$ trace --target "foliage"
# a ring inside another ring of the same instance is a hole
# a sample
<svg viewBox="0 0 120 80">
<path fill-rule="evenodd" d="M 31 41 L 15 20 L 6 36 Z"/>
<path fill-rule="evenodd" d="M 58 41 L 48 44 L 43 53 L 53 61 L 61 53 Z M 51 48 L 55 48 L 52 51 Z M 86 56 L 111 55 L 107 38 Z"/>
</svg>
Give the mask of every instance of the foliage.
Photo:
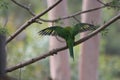
<svg viewBox="0 0 120 80">
<path fill-rule="evenodd" d="M 8 8 L 8 4 L 7 0 L 0 0 L 0 8 L 8 9 L 6 8 Z"/>
<path fill-rule="evenodd" d="M 6 28 L 4 28 L 0 27 L 0 34 L 2 34 L 6 35 L 8 32 Z"/>
<path fill-rule="evenodd" d="M 8 5 L 8 0 L 0 0 L 0 16 L 2 16 L 6 14 L 7 13 L 9 4 Z"/>
<path fill-rule="evenodd" d="M 113 8 L 119 10 L 120 10 L 120 0 L 112 0 L 109 4 L 111 8 Z"/>
</svg>

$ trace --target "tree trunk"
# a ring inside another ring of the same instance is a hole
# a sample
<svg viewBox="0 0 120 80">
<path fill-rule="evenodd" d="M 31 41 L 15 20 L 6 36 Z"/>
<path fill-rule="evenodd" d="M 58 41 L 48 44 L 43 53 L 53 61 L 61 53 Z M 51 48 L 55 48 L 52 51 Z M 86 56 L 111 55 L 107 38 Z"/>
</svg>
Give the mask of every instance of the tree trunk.
<svg viewBox="0 0 120 80">
<path fill-rule="evenodd" d="M 6 40 L 5 35 L 0 34 L 0 78 L 4 77 L 6 73 L 5 71 L 6 67 L 6 58 L 5 45 Z"/>
<path fill-rule="evenodd" d="M 80 68 L 79 72 L 80 70 L 80 80 L 98 80 L 98 65 L 99 49 L 99 36 L 97 36 L 99 35 L 95 36 L 92 38 L 81 44 L 81 52 L 80 61 L 80 65 L 79 70 Z M 100 16 L 100 12 L 102 11 L 98 10 L 97 11 L 89 12 L 91 13 L 86 13 L 82 15 L 82 22 L 91 23 L 97 25 L 95 24 L 100 24 L 100 20 L 101 20 Z M 99 5 L 101 4 L 96 1 L 98 0 L 83 0 L 83 10 L 87 10 L 93 8 L 101 6 Z M 88 32 L 81 34 L 81 37 L 84 37 L 87 33 Z"/>
<path fill-rule="evenodd" d="M 56 55 L 50 57 L 50 72 L 52 80 L 70 80 L 70 69 L 68 57 L 68 53 L 66 49 L 65 51 L 62 51 L 60 52 Z M 53 9 L 49 12 L 49 19 L 53 19 L 58 18 L 64 16 L 68 15 L 67 14 L 67 5 L 66 0 L 64 0 Z M 64 43 L 59 41 L 54 37 L 50 37 L 50 49 L 52 49 L 60 47 L 67 44 Z M 55 3 L 56 0 L 47 0 L 48 4 L 48 6 L 50 6 L 54 3 Z M 62 26 L 64 26 L 68 24 L 68 23 L 65 19 L 65 22 L 64 20 Z M 50 25 L 51 27 L 51 24 Z"/>
</svg>

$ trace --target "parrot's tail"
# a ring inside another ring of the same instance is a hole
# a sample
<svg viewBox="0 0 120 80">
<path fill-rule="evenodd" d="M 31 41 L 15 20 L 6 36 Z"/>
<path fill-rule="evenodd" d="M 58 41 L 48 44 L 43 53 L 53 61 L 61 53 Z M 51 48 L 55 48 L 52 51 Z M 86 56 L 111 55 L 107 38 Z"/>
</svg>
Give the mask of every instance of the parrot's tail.
<svg viewBox="0 0 120 80">
<path fill-rule="evenodd" d="M 73 47 L 71 47 L 69 48 L 70 54 L 70 55 L 73 59 L 74 61 L 74 54 Z"/>
<path fill-rule="evenodd" d="M 74 61 L 74 53 L 73 49 L 74 43 L 75 42 L 71 41 L 67 44 L 69 49 L 70 55 L 73 59 Z"/>
</svg>

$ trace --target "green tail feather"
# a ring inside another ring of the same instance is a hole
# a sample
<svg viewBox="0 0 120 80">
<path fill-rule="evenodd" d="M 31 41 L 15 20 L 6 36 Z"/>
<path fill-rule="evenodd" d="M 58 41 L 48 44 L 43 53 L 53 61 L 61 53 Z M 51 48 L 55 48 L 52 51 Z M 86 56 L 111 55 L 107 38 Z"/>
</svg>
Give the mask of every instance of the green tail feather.
<svg viewBox="0 0 120 80">
<path fill-rule="evenodd" d="M 74 61 L 74 54 L 73 47 L 74 43 L 73 40 L 69 40 L 67 43 L 69 50 L 70 55 L 73 59 Z"/>
<path fill-rule="evenodd" d="M 70 46 L 69 49 L 70 55 L 73 59 L 74 61 L 74 57 L 73 46 Z"/>
</svg>

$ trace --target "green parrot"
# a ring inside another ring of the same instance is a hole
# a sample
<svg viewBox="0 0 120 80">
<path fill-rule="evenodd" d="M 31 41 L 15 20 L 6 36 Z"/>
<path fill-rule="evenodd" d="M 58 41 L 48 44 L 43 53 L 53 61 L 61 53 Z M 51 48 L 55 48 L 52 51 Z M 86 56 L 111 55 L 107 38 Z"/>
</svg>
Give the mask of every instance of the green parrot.
<svg viewBox="0 0 120 80">
<path fill-rule="evenodd" d="M 70 55 L 73 59 L 74 61 L 74 55 L 73 51 L 74 53 L 73 49 L 75 38 L 75 36 L 79 33 L 87 31 L 95 30 L 96 28 L 94 25 L 86 23 L 79 23 L 77 24 L 72 27 L 67 26 L 67 27 L 56 26 L 52 26 L 44 29 L 38 32 L 40 36 L 41 35 L 47 35 L 58 36 L 62 38 L 66 41 L 66 45 L 67 45 L 69 49 Z"/>
</svg>

